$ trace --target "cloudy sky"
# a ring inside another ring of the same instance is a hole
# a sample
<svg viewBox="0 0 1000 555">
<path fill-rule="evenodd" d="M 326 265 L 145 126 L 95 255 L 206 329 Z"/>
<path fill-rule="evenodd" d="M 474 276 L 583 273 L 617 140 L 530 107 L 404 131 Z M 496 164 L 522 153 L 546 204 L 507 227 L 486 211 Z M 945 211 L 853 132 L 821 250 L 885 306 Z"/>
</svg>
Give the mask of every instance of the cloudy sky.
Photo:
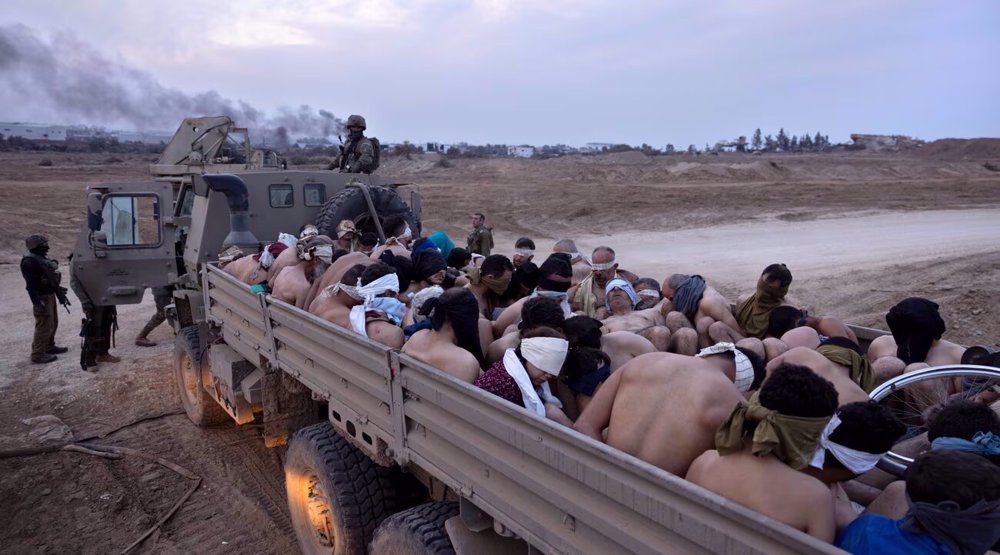
<svg viewBox="0 0 1000 555">
<path fill-rule="evenodd" d="M 958 2 L 855 0 L 800 2 L 780 0 L 705 1 L 567 0 L 243 0 L 236 2 L 181 0 L 5 0 L 0 17 L 0 119 L 173 129 L 183 110 L 215 104 L 254 113 L 293 115 L 303 105 L 341 117 L 360 112 L 368 118 L 370 133 L 385 141 L 420 141 L 539 144 L 602 142 L 697 145 L 751 133 L 758 126 L 766 133 L 823 131 L 837 142 L 854 132 L 914 135 L 921 138 L 1000 136 L 1000 2 L 969 0 Z"/>
</svg>

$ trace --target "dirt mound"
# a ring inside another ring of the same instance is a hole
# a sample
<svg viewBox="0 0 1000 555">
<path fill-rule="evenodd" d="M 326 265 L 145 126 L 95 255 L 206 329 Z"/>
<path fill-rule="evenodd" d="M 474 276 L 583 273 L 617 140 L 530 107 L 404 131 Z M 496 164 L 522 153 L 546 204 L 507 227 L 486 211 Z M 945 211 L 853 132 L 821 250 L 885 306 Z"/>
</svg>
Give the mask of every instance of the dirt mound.
<svg viewBox="0 0 1000 555">
<path fill-rule="evenodd" d="M 938 159 L 955 159 L 959 160 L 980 159 L 1000 159 L 1000 138 L 978 138 L 976 139 L 942 139 L 930 143 L 918 150 L 921 155 Z"/>
</svg>

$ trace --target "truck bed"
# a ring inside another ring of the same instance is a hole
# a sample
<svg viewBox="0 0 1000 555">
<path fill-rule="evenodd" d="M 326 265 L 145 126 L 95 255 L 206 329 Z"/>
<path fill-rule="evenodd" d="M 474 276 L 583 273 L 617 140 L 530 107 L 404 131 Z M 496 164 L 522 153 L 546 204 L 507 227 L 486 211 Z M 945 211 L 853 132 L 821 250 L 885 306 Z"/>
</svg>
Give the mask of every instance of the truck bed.
<svg viewBox="0 0 1000 555">
<path fill-rule="evenodd" d="M 380 465 L 397 465 L 418 476 L 428 476 L 447 486 L 452 492 L 543 553 L 717 553 L 722 554 L 841 553 L 840 550 L 626 454 L 524 410 L 416 360 L 263 294 L 250 293 L 249 287 L 215 267 L 207 265 L 202 281 L 209 321 L 219 326 L 225 342 L 258 368 L 271 367 L 289 374 L 329 404 L 329 419 L 337 431 Z M 472 515 L 463 507 L 465 523 L 476 526 Z"/>
</svg>

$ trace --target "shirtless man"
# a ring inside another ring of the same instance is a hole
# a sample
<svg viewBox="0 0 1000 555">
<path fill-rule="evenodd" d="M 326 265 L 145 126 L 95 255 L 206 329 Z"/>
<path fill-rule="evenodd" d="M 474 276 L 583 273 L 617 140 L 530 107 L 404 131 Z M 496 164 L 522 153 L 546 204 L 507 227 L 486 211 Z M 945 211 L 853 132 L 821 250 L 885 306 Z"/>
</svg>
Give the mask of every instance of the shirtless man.
<svg viewBox="0 0 1000 555">
<path fill-rule="evenodd" d="M 522 308 L 530 298 L 539 297 L 551 298 L 559 302 L 566 318 L 570 317 L 572 313 L 570 309 L 567 292 L 571 286 L 572 270 L 569 264 L 561 256 L 549 256 L 538 270 L 537 286 L 530 297 L 523 298 L 506 307 L 493 324 L 494 335 L 498 338 L 511 331 L 511 327 L 517 324 L 520 320 Z"/>
<path fill-rule="evenodd" d="M 410 273 L 413 281 L 407 292 L 410 295 L 414 294 L 427 287 L 438 285 L 447 288 L 449 285 L 443 285 L 447 276 L 447 265 L 445 259 L 439 252 L 432 250 L 423 250 L 414 254 L 412 258 L 412 267 Z"/>
<path fill-rule="evenodd" d="M 402 348 L 402 352 L 469 383 L 473 383 L 479 377 L 483 358 L 476 326 L 478 319 L 478 303 L 470 291 L 463 288 L 454 288 L 446 291 L 441 295 L 428 301 L 422 308 L 421 312 L 430 317 L 432 328 L 416 332 Z"/>
<path fill-rule="evenodd" d="M 717 355 L 698 358 L 666 353 L 651 353 L 637 357 L 612 374 L 596 393 L 574 425 L 576 430 L 598 441 L 603 441 L 603 431 L 607 429 L 607 444 L 676 475 L 683 476 L 692 462 L 705 451 L 713 448 L 716 431 L 744 398 L 725 371 L 734 369 L 733 356 Z M 758 383 L 763 376 L 763 362 L 757 358 Z"/>
<path fill-rule="evenodd" d="M 241 281 L 249 285 L 255 285 L 267 282 L 272 278 L 276 278 L 277 274 L 284 266 L 277 266 L 276 262 L 283 252 L 290 247 L 294 247 L 297 242 L 294 236 L 283 233 L 279 235 L 279 240 L 269 245 L 261 252 L 257 254 L 244 256 L 226 265 L 224 271 L 234 276 Z M 291 249 L 293 259 L 297 256 L 294 249 Z"/>
<path fill-rule="evenodd" d="M 636 306 L 636 310 L 643 310 L 657 306 L 664 299 L 661 289 L 660 284 L 653 278 L 644 277 L 639 279 L 634 285 L 635 290 L 640 298 L 640 303 Z"/>
<path fill-rule="evenodd" d="M 656 352 L 655 346 L 647 339 L 635 333 L 623 331 L 603 333 L 602 329 L 603 325 L 601 321 L 581 315 L 572 317 L 566 320 L 563 328 L 572 345 L 584 346 L 600 350 L 609 356 L 612 373 L 633 359 L 644 354 Z"/>
<path fill-rule="evenodd" d="M 492 342 L 486 352 L 487 362 L 491 364 L 501 359 L 507 349 L 514 348 L 519 344 L 522 334 L 537 328 L 543 327 L 562 331 L 566 318 L 563 310 L 558 301 L 542 296 L 527 298 L 521 305 L 520 316 L 515 330 L 506 334 Z"/>
<path fill-rule="evenodd" d="M 340 283 L 326 288 L 318 296 L 317 301 L 323 300 L 312 312 L 322 318 L 392 348 L 400 348 L 405 343 L 401 325 L 405 309 L 395 296 L 398 292 L 398 279 L 393 268 L 383 263 L 376 263 L 367 267 L 358 264 L 348 270 L 343 276 Z M 392 322 L 394 315 L 398 315 L 399 324 Z"/>
<path fill-rule="evenodd" d="M 340 283 L 342 278 L 346 271 L 356 265 L 369 266 L 376 262 L 362 253 L 356 252 L 346 254 L 336 259 L 326 270 L 321 278 L 314 283 L 307 298 L 308 311 L 314 313 L 322 309 L 316 304 L 324 302 L 319 300 L 319 293 L 324 289 L 336 283 Z"/>
<path fill-rule="evenodd" d="M 900 374 L 914 372 L 928 367 L 960 363 L 966 348 L 941 338 L 947 327 L 939 313 L 939 306 L 930 300 L 919 297 L 909 297 L 893 306 L 886 315 L 886 321 L 892 333 L 875 339 L 869 347 L 867 355 L 873 365 L 878 384 Z M 958 392 L 957 384 L 944 380 L 928 380 L 910 386 L 913 399 L 921 409 L 945 402 L 949 394 Z"/>
<path fill-rule="evenodd" d="M 664 303 L 651 309 L 637 311 L 633 308 L 638 302 L 638 296 L 627 281 L 620 279 L 613 279 L 606 286 L 608 316 L 603 320 L 605 332 L 627 331 L 635 333 L 647 339 L 660 351 L 676 352 L 681 354 L 692 355 L 697 351 L 697 334 L 691 329 L 682 329 L 674 336 L 666 326 L 665 311 L 669 311 L 670 303 Z"/>
<path fill-rule="evenodd" d="M 707 284 L 700 275 L 672 274 L 663 283 L 663 296 L 671 301 L 675 310 L 694 326 L 698 334 L 699 344 L 702 348 L 718 342 L 739 342 L 745 338 L 730 308 L 730 302 L 716 290 Z"/>
<path fill-rule="evenodd" d="M 333 248 L 332 241 L 325 236 L 317 235 L 304 241 L 298 265 L 284 267 L 276 278 L 271 295 L 275 298 L 296 306 L 305 309 L 308 296 L 313 283 L 319 280 L 333 259 Z"/>
<path fill-rule="evenodd" d="M 383 230 L 387 237 L 385 244 L 374 249 L 371 254 L 371 258 L 377 260 L 383 251 L 390 250 L 396 256 L 400 256 L 409 258 L 411 254 L 409 248 L 410 243 L 413 237 L 411 228 L 406 220 L 402 216 L 396 215 L 387 217 L 382 224 Z"/>
<path fill-rule="evenodd" d="M 692 462 L 686 476 L 689 481 L 826 542 L 832 542 L 836 533 L 833 497 L 828 485 L 798 470 L 808 465 L 819 444 L 821 434 L 837 407 L 837 393 L 833 385 L 805 367 L 786 365 L 775 370 L 748 404 L 741 402 L 716 433 L 716 450 L 708 450 Z M 780 439 L 775 443 L 765 441 L 766 437 L 776 435 Z M 762 426 L 772 427 L 774 433 L 755 429 Z"/>
<path fill-rule="evenodd" d="M 639 279 L 636 275 L 620 269 L 615 259 L 615 251 L 609 246 L 599 246 L 593 251 L 591 259 L 591 274 L 568 292 L 573 311 L 599 319 L 606 317 L 606 312 L 601 310 L 605 308 L 606 298 L 606 286 L 612 279 L 623 279 L 631 284 Z"/>
<path fill-rule="evenodd" d="M 480 306 L 480 313 L 488 320 L 492 321 L 499 315 L 498 308 L 502 308 L 502 297 L 510 284 L 513 271 L 513 266 L 510 260 L 502 255 L 491 255 L 486 257 L 479 268 L 468 268 L 468 275 L 470 282 L 467 287 L 475 296 Z"/>
<path fill-rule="evenodd" d="M 570 239 L 563 239 L 555 243 L 552 249 L 552 253 L 563 253 L 570 256 L 570 261 L 573 271 L 572 284 L 577 285 L 585 279 L 591 274 L 592 269 L 589 263 L 579 251 L 574 241 Z"/>
<path fill-rule="evenodd" d="M 790 348 L 801 346 L 816 348 L 825 337 L 843 337 L 857 344 L 857 337 L 849 327 L 837 318 L 831 317 L 818 317 L 810 315 L 806 310 L 790 306 L 785 305 L 776 307 L 772 310 L 769 317 L 768 336 L 779 338 Z"/>
<path fill-rule="evenodd" d="M 817 351 L 806 347 L 795 347 L 771 360 L 767 364 L 767 370 L 769 374 L 786 364 L 789 364 L 806 367 L 833 384 L 837 391 L 841 405 L 854 402 L 863 402 L 869 400 L 869 395 L 851 377 L 851 370 L 847 366 L 836 363 Z M 862 360 L 861 354 L 856 357 Z"/>
</svg>

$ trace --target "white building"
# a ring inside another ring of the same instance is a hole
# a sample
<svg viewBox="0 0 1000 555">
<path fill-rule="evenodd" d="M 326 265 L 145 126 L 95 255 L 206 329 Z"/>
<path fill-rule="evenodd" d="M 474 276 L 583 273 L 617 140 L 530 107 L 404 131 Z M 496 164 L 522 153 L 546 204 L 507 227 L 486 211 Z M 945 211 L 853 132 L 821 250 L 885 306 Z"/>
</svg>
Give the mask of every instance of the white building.
<svg viewBox="0 0 1000 555">
<path fill-rule="evenodd" d="M 616 145 L 612 143 L 604 143 L 590 142 L 580 149 L 581 151 L 596 152 L 600 152 L 605 149 L 609 149 Z"/>
<path fill-rule="evenodd" d="M 533 156 L 535 152 L 534 147 L 528 146 L 508 146 L 508 155 L 510 156 L 524 158 L 529 158 Z"/>
<path fill-rule="evenodd" d="M 62 142 L 66 141 L 66 126 L 18 122 L 11 122 L 9 123 L 0 123 L 0 133 L 5 137 L 20 137 L 35 141 L 55 141 Z"/>
</svg>

